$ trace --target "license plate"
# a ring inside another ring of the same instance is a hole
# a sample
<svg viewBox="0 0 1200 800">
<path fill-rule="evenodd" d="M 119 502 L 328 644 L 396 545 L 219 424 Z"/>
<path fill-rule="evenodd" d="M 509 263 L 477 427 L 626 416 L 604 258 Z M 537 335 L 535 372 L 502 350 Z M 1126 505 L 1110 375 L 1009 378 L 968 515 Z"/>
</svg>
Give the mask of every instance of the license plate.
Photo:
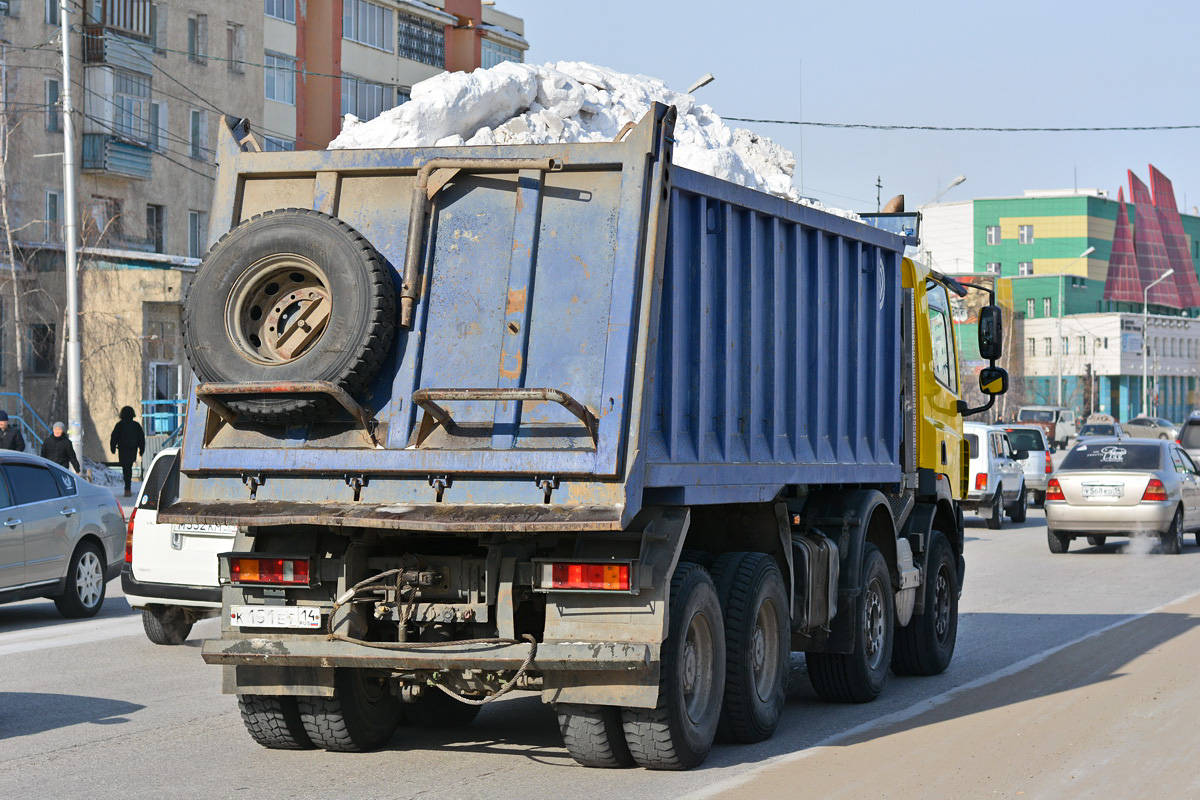
<svg viewBox="0 0 1200 800">
<path fill-rule="evenodd" d="M 235 535 L 237 532 L 237 526 L 233 525 L 215 525 L 195 523 L 171 524 L 171 532 L 177 534 L 220 534 Z"/>
<path fill-rule="evenodd" d="M 320 609 L 316 607 L 286 606 L 231 606 L 230 623 L 233 627 L 275 628 L 319 628 L 321 623 Z"/>
<path fill-rule="evenodd" d="M 1123 486 L 1082 486 L 1082 496 L 1085 498 L 1119 498 L 1123 496 Z"/>
</svg>

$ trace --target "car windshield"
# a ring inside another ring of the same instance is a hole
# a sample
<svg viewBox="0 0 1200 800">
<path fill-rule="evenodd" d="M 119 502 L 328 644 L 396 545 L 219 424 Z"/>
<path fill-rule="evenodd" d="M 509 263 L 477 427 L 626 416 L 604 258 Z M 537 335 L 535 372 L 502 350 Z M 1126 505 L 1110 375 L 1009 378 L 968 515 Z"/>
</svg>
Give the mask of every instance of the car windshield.
<svg viewBox="0 0 1200 800">
<path fill-rule="evenodd" d="M 1186 422 L 1180 434 L 1180 442 L 1183 447 L 1190 449 L 1195 449 L 1200 448 L 1200 420 Z"/>
<path fill-rule="evenodd" d="M 1018 419 L 1022 421 L 1049 422 L 1054 422 L 1054 412 L 1049 410 L 1025 409 L 1018 412 Z"/>
<path fill-rule="evenodd" d="M 1085 425 L 1079 430 L 1079 435 L 1113 435 L 1114 431 L 1114 426 L 1110 424 L 1092 424 Z"/>
<path fill-rule="evenodd" d="M 1041 432 L 1036 430 L 1010 430 L 1006 432 L 1012 450 L 1044 450 L 1044 448 Z"/>
<path fill-rule="evenodd" d="M 1066 457 L 1059 470 L 1155 470 L 1160 468 L 1162 448 L 1155 444 L 1135 444 L 1121 443 L 1096 445 L 1082 444 L 1075 447 Z"/>
</svg>

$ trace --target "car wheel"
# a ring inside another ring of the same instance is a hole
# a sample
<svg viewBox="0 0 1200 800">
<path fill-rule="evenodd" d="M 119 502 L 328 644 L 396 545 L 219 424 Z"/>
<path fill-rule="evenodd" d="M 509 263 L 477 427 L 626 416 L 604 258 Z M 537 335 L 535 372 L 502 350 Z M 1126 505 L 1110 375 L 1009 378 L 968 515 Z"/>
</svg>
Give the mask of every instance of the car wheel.
<svg viewBox="0 0 1200 800">
<path fill-rule="evenodd" d="M 989 529 L 1000 529 L 1002 526 L 1002 511 L 1003 499 L 1002 492 L 998 489 L 989 515 L 986 519 L 986 524 Z"/>
<path fill-rule="evenodd" d="M 54 598 L 55 605 L 62 616 L 69 618 L 90 618 L 99 612 L 105 597 L 105 564 L 100 550 L 94 543 L 86 542 L 78 546 L 72 556 L 68 568 L 64 593 Z"/>
<path fill-rule="evenodd" d="M 1034 491 L 1032 498 L 1032 505 L 1037 508 L 1044 509 L 1045 505 L 1045 491 Z"/>
<path fill-rule="evenodd" d="M 1168 530 L 1161 535 L 1161 543 L 1164 554 L 1176 555 L 1180 554 L 1182 550 L 1184 534 L 1183 529 L 1183 518 L 1181 509 L 1177 509 L 1170 526 Z"/>
<path fill-rule="evenodd" d="M 1027 513 L 1027 490 L 1023 485 L 1017 499 L 1007 513 L 1009 517 L 1014 523 L 1022 523 L 1026 521 Z"/>
<path fill-rule="evenodd" d="M 143 627 L 148 638 L 152 643 L 159 645 L 178 645 L 183 643 L 192 629 L 193 623 L 187 619 L 186 613 L 178 606 L 170 606 L 154 605 L 142 610 Z"/>
<path fill-rule="evenodd" d="M 1159 434 L 1159 439 L 1162 440 L 1167 440 L 1169 437 L 1165 434 Z"/>
<path fill-rule="evenodd" d="M 1105 546 L 1107 536 L 1098 536 L 1090 535 L 1086 537 L 1087 541 L 1090 546 Z"/>
<path fill-rule="evenodd" d="M 1067 552 L 1070 544 L 1070 537 L 1048 529 L 1047 536 L 1048 546 L 1051 553 L 1058 554 L 1062 554 Z"/>
</svg>

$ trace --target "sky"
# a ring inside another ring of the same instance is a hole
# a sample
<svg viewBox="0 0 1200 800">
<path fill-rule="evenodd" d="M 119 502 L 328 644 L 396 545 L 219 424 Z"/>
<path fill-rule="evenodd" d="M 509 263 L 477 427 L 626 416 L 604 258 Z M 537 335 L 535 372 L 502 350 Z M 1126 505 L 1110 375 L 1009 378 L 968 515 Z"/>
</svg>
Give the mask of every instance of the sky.
<svg viewBox="0 0 1200 800">
<path fill-rule="evenodd" d="M 896 125 L 1016 127 L 1200 126 L 1200 3 L 1183 1 L 1021 0 L 993 3 L 913 0 L 909 2 L 772 0 L 496 0 L 497 8 L 525 19 L 526 62 L 581 60 L 660 78 L 681 92 L 707 71 L 716 79 L 696 95 L 723 117 Z M 803 194 L 856 211 L 875 211 L 878 178 L 883 201 L 903 192 L 909 209 L 933 201 L 1021 195 L 1027 189 L 1099 188 L 1114 196 L 1130 168 L 1148 183 L 1147 164 L 1154 164 L 1173 181 L 1181 211 L 1200 204 L 1200 128 L 1180 131 L 1017 133 L 850 130 L 729 121 L 774 139 L 797 155 L 795 182 Z M 959 174 L 967 180 L 942 193 Z"/>
</svg>

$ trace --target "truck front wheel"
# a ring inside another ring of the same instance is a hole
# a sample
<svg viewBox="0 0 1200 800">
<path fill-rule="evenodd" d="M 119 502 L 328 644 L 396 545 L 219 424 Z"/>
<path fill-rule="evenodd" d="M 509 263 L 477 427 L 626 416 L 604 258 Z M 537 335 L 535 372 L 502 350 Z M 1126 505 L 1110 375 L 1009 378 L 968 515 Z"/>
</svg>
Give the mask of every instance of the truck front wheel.
<svg viewBox="0 0 1200 800">
<path fill-rule="evenodd" d="M 299 711 L 296 697 L 287 696 L 238 695 L 237 699 L 240 712 L 246 729 L 255 742 L 268 749 L 286 749 L 291 750 L 312 749 L 314 745 L 307 733 Z"/>
<path fill-rule="evenodd" d="M 924 593 L 924 613 L 913 617 L 908 625 L 897 630 L 891 665 L 894 672 L 901 675 L 936 675 L 944 671 L 951 661 L 955 647 L 958 617 L 958 575 L 951 546 L 943 533 L 934 529 L 931 534 L 928 555 L 927 579 L 922 589 Z"/>
<path fill-rule="evenodd" d="M 782 713 L 786 696 L 790 650 L 789 601 L 781 574 L 773 558 L 765 553 L 736 552 L 724 554 L 717 559 L 712 570 L 725 622 L 726 654 L 726 676 L 723 707 L 716 737 L 722 741 L 749 743 L 762 741 L 773 735 Z"/>
<path fill-rule="evenodd" d="M 890 665 L 893 647 L 895 610 L 891 581 L 884 557 L 873 544 L 867 543 L 864 548 L 860 586 L 861 590 L 855 604 L 855 640 L 853 652 L 847 654 L 807 652 L 806 657 L 810 680 L 819 698 L 829 702 L 851 702 L 860 703 L 872 701 L 880 694 Z"/>
<path fill-rule="evenodd" d="M 334 678 L 335 690 L 333 697 L 299 697 L 298 704 L 305 730 L 313 744 L 329 751 L 348 752 L 364 752 L 380 747 L 389 741 L 399 724 L 401 713 L 399 701 L 391 692 L 386 680 L 372 676 L 369 670 L 352 668 L 337 668 Z"/>
<path fill-rule="evenodd" d="M 657 707 L 652 709 L 628 708 L 622 710 L 623 726 L 627 744 L 636 763 L 648 769 L 685 770 L 697 766 L 705 760 L 714 739 L 720 715 L 725 675 L 725 649 L 724 624 L 716 591 L 708 572 L 696 563 L 680 562 L 673 575 L 670 594 L 668 636 L 662 644 Z"/>
</svg>

